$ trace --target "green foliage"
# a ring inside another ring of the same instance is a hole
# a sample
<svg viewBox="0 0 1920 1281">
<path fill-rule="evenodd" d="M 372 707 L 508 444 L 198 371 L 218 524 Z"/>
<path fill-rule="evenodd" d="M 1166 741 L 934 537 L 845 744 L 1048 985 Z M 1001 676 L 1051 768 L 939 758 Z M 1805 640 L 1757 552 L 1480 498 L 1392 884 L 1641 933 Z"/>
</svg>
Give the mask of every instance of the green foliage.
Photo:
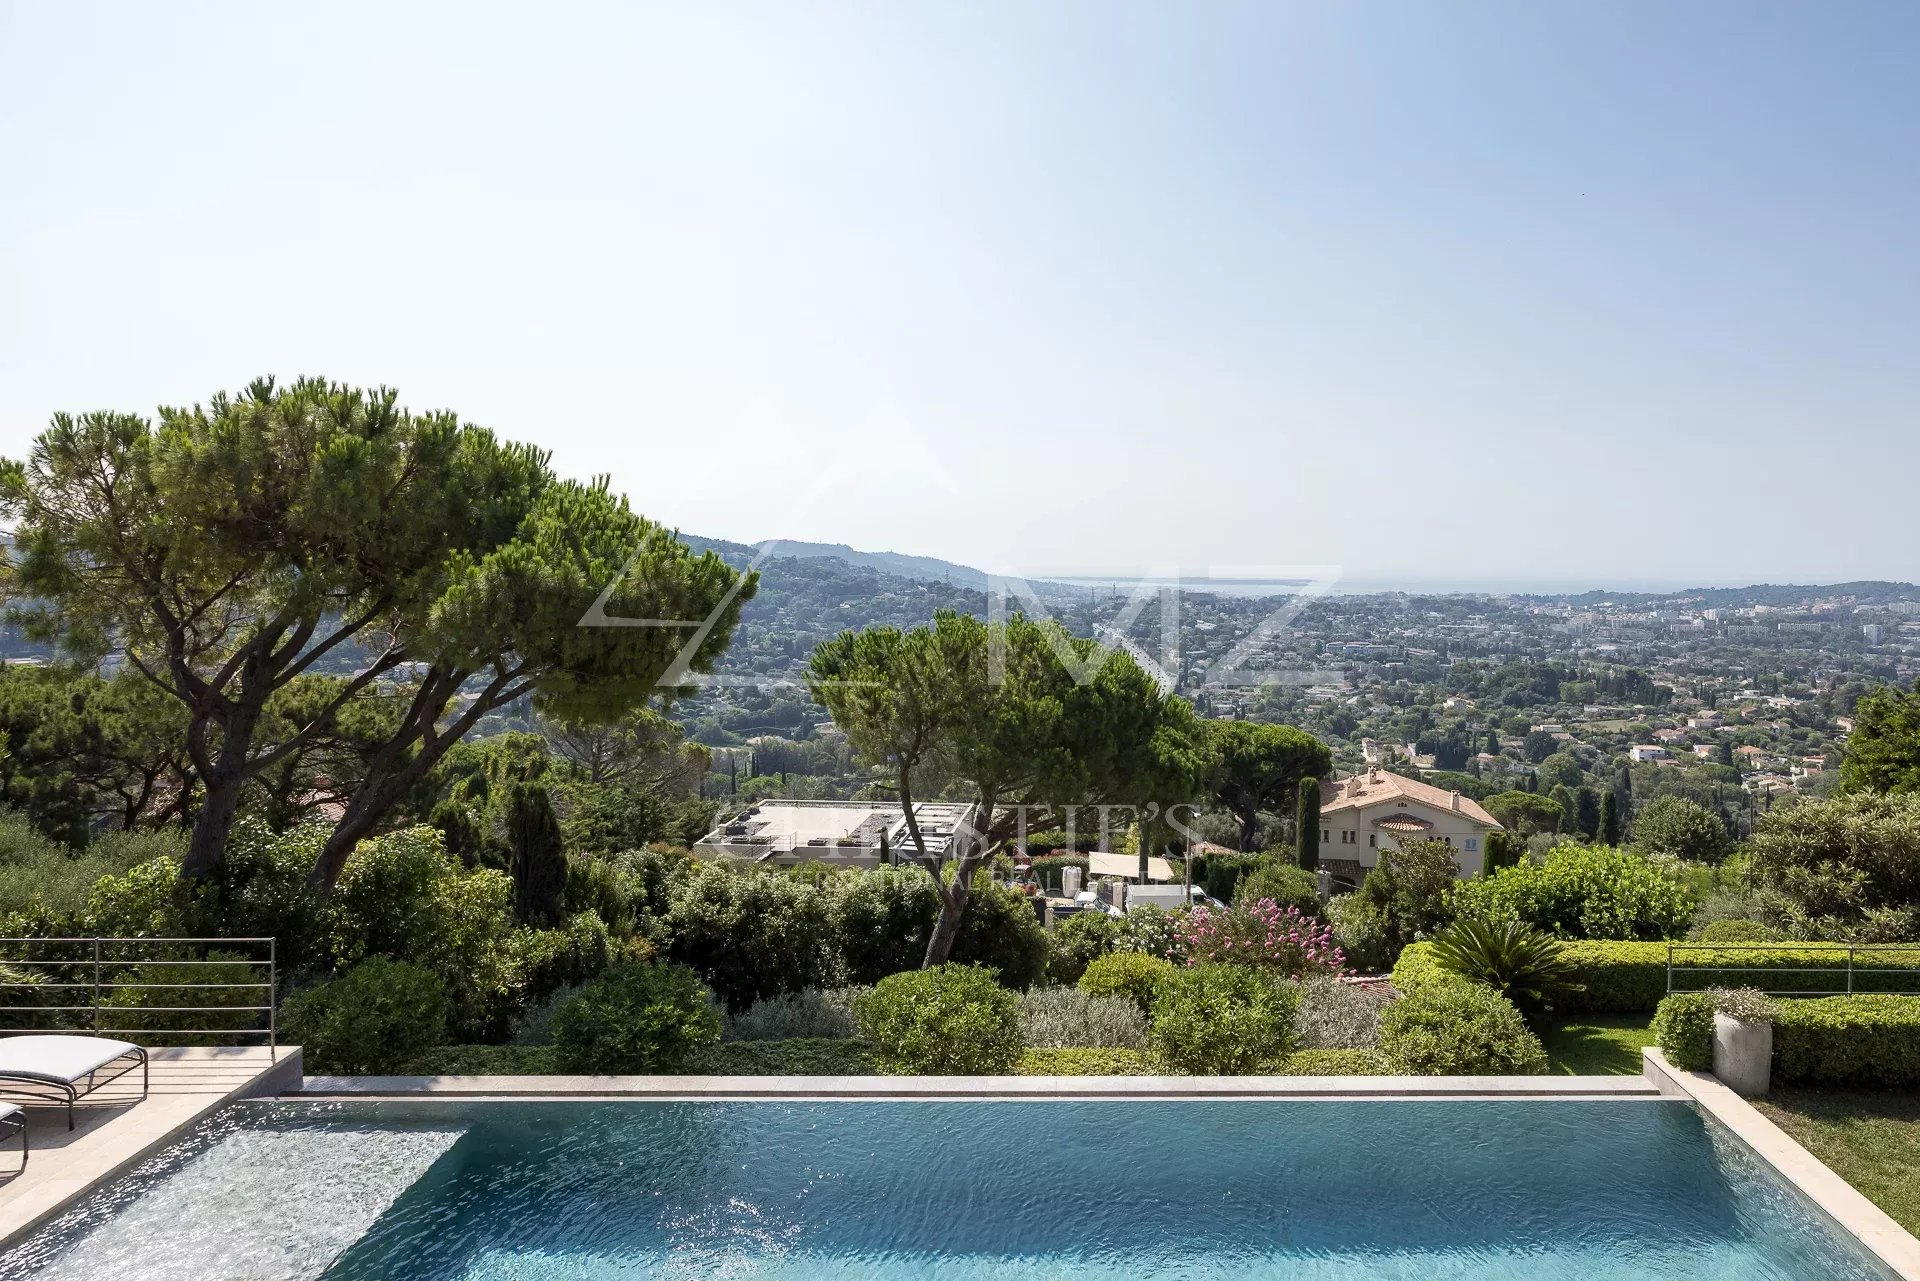
<svg viewBox="0 0 1920 1281">
<path fill-rule="evenodd" d="M 1231 902 L 1237 907 L 1264 899 L 1272 899 L 1282 910 L 1293 908 L 1309 918 L 1322 916 L 1322 908 L 1318 898 L 1317 878 L 1313 873 L 1273 856 L 1264 856 L 1237 882 Z"/>
<path fill-rule="evenodd" d="M 558 1075 L 559 1071 L 551 1045 L 517 1045 L 466 1044 L 438 1046 L 428 1050 L 404 1068 L 410 1074 L 433 1076 Z"/>
<path fill-rule="evenodd" d="M 1026 1076 L 1122 1076 L 1151 1074 L 1154 1069 L 1153 1061 L 1147 1053 L 1137 1049 L 1081 1047 L 1032 1047 L 1024 1051 L 1014 1069 L 1015 1074 Z"/>
<path fill-rule="evenodd" d="M 555 1062 L 561 1072 L 600 1075 L 671 1071 L 683 1065 L 699 1050 L 719 1040 L 720 1020 L 700 979 L 690 968 L 674 964 L 622 963 L 580 988 L 555 1011 L 551 1030 Z"/>
<path fill-rule="evenodd" d="M 726 1041 L 777 1041 L 797 1039 L 845 1039 L 858 1035 L 858 1022 L 854 1012 L 854 1001 L 868 989 L 864 987 L 844 987 L 829 989 L 810 988 L 763 999 L 741 1014 L 725 1016 L 721 1038 Z"/>
<path fill-rule="evenodd" d="M 887 975 L 920 966 L 941 903 L 929 874 L 918 867 L 898 867 L 835 878 L 826 885 L 828 920 L 848 982 L 869 986 Z"/>
<path fill-rule="evenodd" d="M 1120 922 L 1100 911 L 1081 911 L 1070 916 L 1055 926 L 1050 936 L 1046 977 L 1050 983 L 1071 985 L 1078 982 L 1090 963 L 1112 951 L 1121 933 Z"/>
<path fill-rule="evenodd" d="M 1698 941 L 1710 943 L 1756 943 L 1777 941 L 1779 937 L 1777 932 L 1759 921 L 1735 918 L 1715 921 L 1700 929 L 1697 935 Z"/>
<path fill-rule="evenodd" d="M 269 970 L 263 958 L 255 963 L 239 950 L 213 950 L 196 959 L 208 964 L 150 963 L 130 966 L 109 976 L 116 985 L 102 996 L 102 1026 L 120 1029 L 120 1038 L 146 1046 L 189 1045 L 259 1045 L 267 1025 L 267 1015 L 257 1008 L 270 1004 Z M 181 1006 L 216 1007 L 187 1010 L 168 1009 Z"/>
<path fill-rule="evenodd" d="M 1293 1019 L 1299 1003 L 1298 985 L 1289 980 L 1247 967 L 1213 964 L 1176 969 L 1159 984 L 1153 1005 L 1150 1044 L 1158 1059 L 1172 1071 L 1196 1075 L 1238 1075 L 1250 1073 L 1287 1053 L 1293 1046 Z"/>
<path fill-rule="evenodd" d="M 1136 1002 L 1124 995 L 1094 996 L 1073 987 L 1033 988 L 1020 997 L 1021 1039 L 1029 1047 L 1101 1047 L 1143 1050 L 1147 1047 L 1148 1021 Z"/>
<path fill-rule="evenodd" d="M 798 879 L 764 872 L 741 873 L 717 864 L 702 864 L 677 888 L 665 920 L 667 955 L 697 971 L 732 1011 L 743 1011 L 756 1001 L 783 992 L 825 985 L 834 975 L 834 953 L 825 891 Z"/>
<path fill-rule="evenodd" d="M 1920 791 L 1885 795 L 1861 793 L 1774 809 L 1762 817 L 1749 844 L 1751 879 L 1795 937 L 1893 942 L 1920 939 Z"/>
<path fill-rule="evenodd" d="M 1359 902 L 1346 910 L 1351 914 L 1349 926 L 1364 916 L 1381 937 L 1385 957 L 1378 963 L 1387 964 L 1408 944 L 1439 929 L 1452 919 L 1458 864 L 1455 849 L 1439 840 L 1414 840 L 1393 849 L 1381 848 L 1376 866 L 1368 872 L 1359 890 L 1352 897 Z M 1365 964 L 1374 957 L 1356 958 L 1356 964 Z"/>
<path fill-rule="evenodd" d="M 0 916 L 32 910 L 74 914 L 84 908 L 95 886 L 103 877 L 124 875 L 134 866 L 169 857 L 177 859 L 185 842 L 177 831 L 147 831 L 102 834 L 81 850 L 74 850 L 44 836 L 20 811 L 0 810 Z"/>
<path fill-rule="evenodd" d="M 1087 855 L 1063 851 L 1034 857 L 1030 864 L 1031 870 L 1038 883 L 1044 888 L 1057 893 L 1062 891 L 1064 869 L 1076 866 L 1083 872 L 1083 884 L 1086 878 L 1084 874 L 1090 869 L 1090 860 Z"/>
<path fill-rule="evenodd" d="M 985 968 L 951 963 L 888 976 L 855 1001 L 855 1012 L 880 1070 L 894 1074 L 989 1075 L 1011 1071 L 1022 1053 L 1018 999 L 996 981 L 994 974 Z"/>
<path fill-rule="evenodd" d="M 1651 1027 L 1657 1045 L 1671 1064 L 1677 1068 L 1692 1071 L 1710 1071 L 1712 1067 L 1715 1003 L 1710 995 L 1698 991 L 1668 995 L 1659 1002 Z"/>
<path fill-rule="evenodd" d="M 859 1040 L 837 1038 L 792 1038 L 783 1040 L 742 1040 L 708 1045 L 694 1053 L 681 1070 L 714 1075 L 737 1076 L 765 1076 L 804 1075 L 812 1076 L 873 1075 L 876 1069 L 867 1046 Z"/>
<path fill-rule="evenodd" d="M 1315 1077 L 1334 1076 L 1376 1076 L 1396 1074 L 1396 1067 L 1382 1053 L 1372 1049 L 1334 1049 L 1301 1049 L 1281 1060 L 1270 1069 L 1274 1075 Z"/>
<path fill-rule="evenodd" d="M 1625 851 L 1563 843 L 1550 851 L 1542 864 L 1523 863 L 1460 885 L 1454 898 L 1458 915 L 1492 921 L 1518 921 L 1567 939 L 1649 940 L 1681 937 L 1696 905 L 1691 895 L 1644 858 Z"/>
<path fill-rule="evenodd" d="M 1223 903 L 1233 902 L 1240 879 L 1262 863 L 1264 856 L 1257 854 L 1233 854 L 1213 853 L 1197 859 L 1196 881 L 1208 896 Z"/>
<path fill-rule="evenodd" d="M 1151 1010 L 1162 987 L 1176 971 L 1176 967 L 1165 959 L 1140 952 L 1114 952 L 1097 958 L 1089 963 L 1078 981 L 1079 990 L 1091 996 L 1124 996 L 1134 1001 L 1144 1013 Z"/>
<path fill-rule="evenodd" d="M 1380 1017 L 1385 1002 L 1377 993 L 1343 982 L 1331 975 L 1319 975 L 1300 983 L 1301 1003 L 1293 1023 L 1301 1050 L 1330 1049 L 1371 1049 L 1378 1045 Z"/>
<path fill-rule="evenodd" d="M 563 897 L 564 912 L 570 915 L 589 911 L 597 916 L 617 939 L 629 937 L 634 933 L 634 909 L 626 882 L 616 866 L 604 859 L 590 856 L 571 856 L 567 858 Z"/>
<path fill-rule="evenodd" d="M 1050 951 L 1047 933 L 1035 913 L 1034 900 L 1012 889 L 985 884 L 977 886 L 968 898 L 951 954 L 956 963 L 984 966 L 997 972 L 1002 984 L 1024 991 L 1044 976 Z"/>
<path fill-rule="evenodd" d="M 1779 1001 L 1773 1022 L 1775 1079 L 1783 1083 L 1911 1089 L 1920 1085 L 1920 997 L 1877 994 Z"/>
<path fill-rule="evenodd" d="M 515 784 L 509 796 L 505 818 L 509 855 L 509 869 L 514 885 L 514 912 L 517 922 L 537 928 L 552 925 L 562 917 L 565 909 L 567 865 L 559 823 L 546 788 L 537 784 Z"/>
<path fill-rule="evenodd" d="M 283 1011 L 287 1037 L 301 1045 L 309 1071 L 361 1075 L 401 1072 L 432 1047 L 445 1040 L 447 994 L 440 980 L 426 967 L 375 956 L 353 967 L 343 976 L 287 998 Z"/>
<path fill-rule="evenodd" d="M 349 859 L 321 914 L 326 951 L 336 966 L 351 967 L 370 957 L 384 956 L 421 965 L 436 975 L 448 990 L 450 1031 L 462 1037 L 488 1031 L 510 980 L 507 945 L 511 929 L 512 883 L 502 873 L 485 869 L 469 872 L 443 848 L 439 831 L 422 825 L 363 841 Z"/>
<path fill-rule="evenodd" d="M 1668 794 L 1651 800 L 1634 819 L 1632 827 L 1633 844 L 1649 854 L 1700 862 L 1712 862 L 1724 856 L 1730 843 L 1725 827 L 1718 816 L 1696 802 L 1679 795 Z"/>
<path fill-rule="evenodd" d="M 1311 735 L 1291 726 L 1249 721 L 1208 720 L 1203 722 L 1208 777 L 1215 797 L 1238 820 L 1241 850 L 1253 850 L 1261 811 L 1277 811 L 1297 799 L 1300 780 L 1327 775 L 1332 765 L 1330 749 Z M 1222 901 L 1230 901 L 1230 895 L 1220 895 Z"/>
<path fill-rule="evenodd" d="M 1333 929 L 1334 941 L 1341 949 L 1351 967 L 1362 973 L 1377 973 L 1394 967 L 1399 950 L 1388 914 L 1373 901 L 1356 893 L 1333 895 L 1324 912 Z"/>
<path fill-rule="evenodd" d="M 1832 990 L 1845 984 L 1845 948 L 1795 947 L 1744 947 L 1735 944 L 1708 948 L 1689 948 L 1673 953 L 1675 990 L 1692 991 L 1735 983 L 1781 992 Z M 1564 1011 L 1641 1012 L 1654 1010 L 1668 990 L 1668 944 L 1610 941 L 1577 941 L 1566 944 L 1563 954 L 1584 989 L 1566 996 L 1559 1004 Z M 1853 981 L 1857 990 L 1912 990 L 1920 986 L 1920 945 L 1912 948 L 1881 948 L 1862 954 Z"/>
<path fill-rule="evenodd" d="M 1516 790 L 1510 790 L 1487 797 L 1481 805 L 1500 822 L 1503 828 L 1522 840 L 1532 835 L 1557 833 L 1565 817 L 1561 808 L 1544 796 Z"/>
<path fill-rule="evenodd" d="M 1418 982 L 1382 1014 L 1380 1052 L 1403 1072 L 1415 1075 L 1533 1075 L 1547 1070 L 1546 1052 L 1513 1004 L 1486 985 L 1450 977 L 1443 981 Z"/>
<path fill-rule="evenodd" d="M 1920 793 L 1920 692 L 1880 688 L 1859 699 L 1854 710 L 1854 723 L 1840 771 L 1840 785 L 1847 792 Z"/>
<path fill-rule="evenodd" d="M 1319 865 L 1321 838 L 1321 785 L 1318 776 L 1300 779 L 1295 814 L 1295 861 L 1301 869 L 1310 873 L 1316 871 Z"/>
<path fill-rule="evenodd" d="M 1550 1009 L 1558 998 L 1579 988 L 1561 943 L 1551 936 L 1516 921 L 1492 922 L 1469 919 L 1457 922 L 1436 936 L 1431 945 L 1431 957 L 1440 970 L 1489 986 L 1525 1012 Z"/>
<path fill-rule="evenodd" d="M 1157 906 L 1143 905 L 1131 909 L 1119 922 L 1119 931 L 1115 939 L 1114 950 L 1137 952 L 1178 964 L 1185 961 L 1180 927 L 1186 908 L 1169 912 Z"/>
<path fill-rule="evenodd" d="M 602 973 L 615 959 L 615 945 L 610 933 L 599 917 L 589 911 L 570 916 L 561 928 L 537 930 L 522 928 L 514 930 L 505 943 L 509 994 L 514 1004 L 524 1007 L 541 1003 L 557 990 L 586 982 Z"/>
</svg>

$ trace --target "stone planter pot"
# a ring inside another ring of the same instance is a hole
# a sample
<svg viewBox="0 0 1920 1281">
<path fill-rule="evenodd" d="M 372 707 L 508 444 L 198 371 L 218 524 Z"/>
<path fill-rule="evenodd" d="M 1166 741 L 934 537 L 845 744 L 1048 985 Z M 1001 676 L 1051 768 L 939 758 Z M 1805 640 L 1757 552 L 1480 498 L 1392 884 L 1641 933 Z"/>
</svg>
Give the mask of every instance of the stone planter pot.
<svg viewBox="0 0 1920 1281">
<path fill-rule="evenodd" d="M 1713 1073 L 1723 1083 L 1741 1096 L 1765 1095 L 1769 1088 L 1773 1029 L 1769 1022 L 1743 1022 L 1716 1012 L 1714 1019 L 1713 1054 Z"/>
</svg>

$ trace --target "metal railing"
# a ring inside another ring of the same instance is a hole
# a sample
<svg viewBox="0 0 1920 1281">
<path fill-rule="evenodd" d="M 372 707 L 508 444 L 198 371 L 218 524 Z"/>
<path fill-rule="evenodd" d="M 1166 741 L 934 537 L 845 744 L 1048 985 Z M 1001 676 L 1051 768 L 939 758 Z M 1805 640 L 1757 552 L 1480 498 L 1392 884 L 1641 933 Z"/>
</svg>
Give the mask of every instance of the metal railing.
<svg viewBox="0 0 1920 1281">
<path fill-rule="evenodd" d="M 57 1032 L 109 1036 L 150 1044 L 264 1043 L 277 1061 L 278 1019 L 277 942 L 271 937 L 212 938 L 0 937 L 0 1035 Z"/>
<path fill-rule="evenodd" d="M 1920 995 L 1920 944 L 1757 943 L 1669 943 L 1667 962 L 1667 992 L 1698 991 L 1710 987 L 1756 987 L 1770 995 L 1810 997 L 1867 994 Z M 1754 954 L 1820 954 L 1821 962 L 1803 965 L 1741 963 L 1752 960 Z M 1791 975 L 1809 976 L 1809 983 L 1783 987 L 1742 980 L 1755 974 L 1776 978 Z M 1730 955 L 1728 964 L 1702 963 L 1701 954 Z M 1898 958 L 1902 964 L 1885 964 Z"/>
</svg>

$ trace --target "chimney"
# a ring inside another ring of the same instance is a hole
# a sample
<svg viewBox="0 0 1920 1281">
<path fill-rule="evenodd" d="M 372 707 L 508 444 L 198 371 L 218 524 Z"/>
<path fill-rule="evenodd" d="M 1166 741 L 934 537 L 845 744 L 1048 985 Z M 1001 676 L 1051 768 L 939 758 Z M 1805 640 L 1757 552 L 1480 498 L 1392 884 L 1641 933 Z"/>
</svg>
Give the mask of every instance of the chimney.
<svg viewBox="0 0 1920 1281">
<path fill-rule="evenodd" d="M 1461 794 L 1456 790 L 1451 793 L 1451 810 L 1458 812 L 1461 808 Z"/>
</svg>

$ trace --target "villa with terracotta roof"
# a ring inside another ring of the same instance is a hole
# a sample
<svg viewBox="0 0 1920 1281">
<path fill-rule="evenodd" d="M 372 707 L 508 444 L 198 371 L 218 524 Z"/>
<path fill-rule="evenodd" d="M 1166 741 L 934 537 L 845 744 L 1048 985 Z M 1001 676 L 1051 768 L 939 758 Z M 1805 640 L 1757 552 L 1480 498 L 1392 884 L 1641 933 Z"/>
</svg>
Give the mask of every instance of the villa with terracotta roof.
<svg viewBox="0 0 1920 1281">
<path fill-rule="evenodd" d="M 1477 876 L 1482 868 L 1486 833 L 1502 828 L 1500 822 L 1469 797 L 1416 780 L 1376 769 L 1346 778 L 1321 783 L 1321 864 L 1336 881 L 1355 888 L 1377 861 L 1381 848 L 1395 849 L 1402 840 L 1440 840 L 1454 847 L 1461 877 Z"/>
</svg>

